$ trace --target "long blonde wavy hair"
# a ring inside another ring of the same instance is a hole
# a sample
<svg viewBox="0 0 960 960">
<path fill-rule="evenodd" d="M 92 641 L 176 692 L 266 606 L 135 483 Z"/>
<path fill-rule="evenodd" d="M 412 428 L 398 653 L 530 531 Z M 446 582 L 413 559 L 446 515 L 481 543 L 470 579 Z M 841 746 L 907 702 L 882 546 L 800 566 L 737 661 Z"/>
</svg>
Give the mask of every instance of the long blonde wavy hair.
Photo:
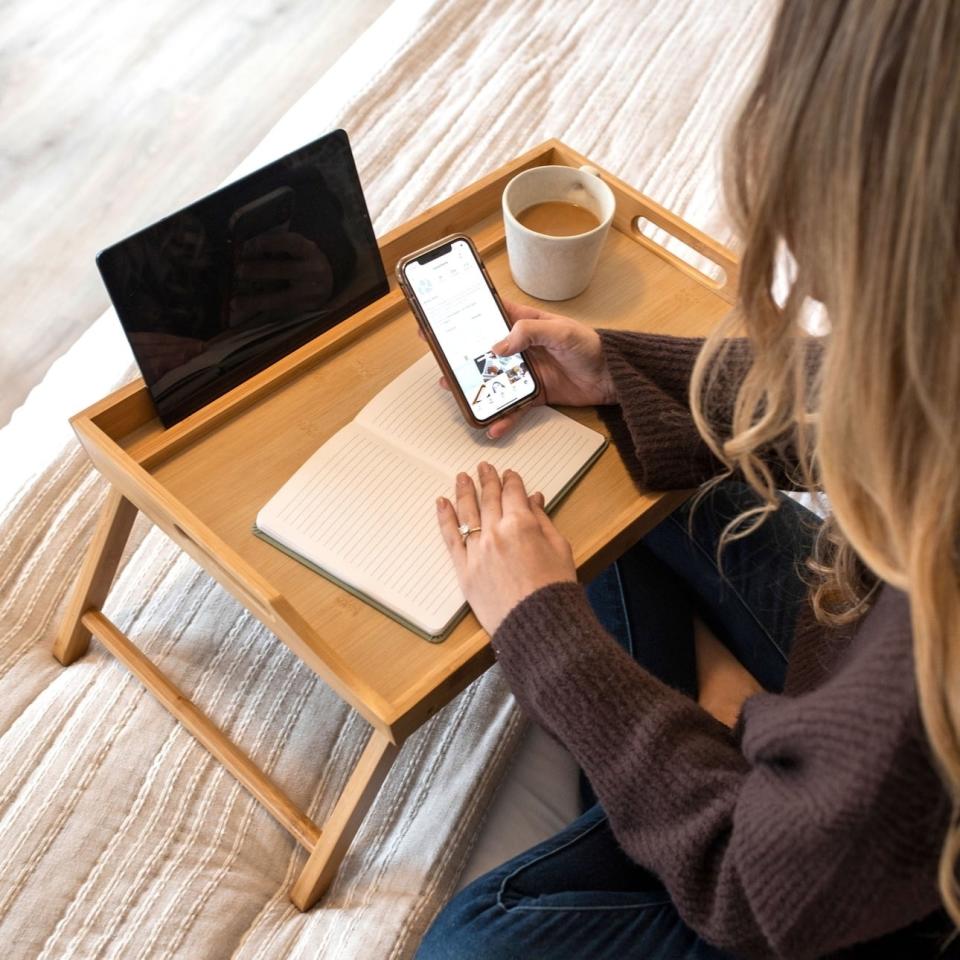
<svg viewBox="0 0 960 960">
<path fill-rule="evenodd" d="M 960 853 L 960 110 L 960 2 L 956 0 L 784 0 L 757 80 L 732 131 L 728 154 L 726 194 L 744 242 L 737 309 L 706 343 L 693 374 L 690 401 L 699 430 L 730 472 L 738 469 L 761 495 L 762 505 L 731 524 L 725 538 L 742 536 L 776 509 L 776 479 L 768 462 L 789 450 L 797 484 L 826 495 L 830 511 L 815 550 L 813 604 L 819 619 L 833 623 L 853 622 L 865 613 L 878 582 L 890 583 L 909 594 L 918 696 L 927 735 L 955 807 L 944 845 L 939 879 L 943 900 L 955 921 L 960 922 L 957 864 Z M 744 328 L 752 345 L 752 362 L 721 427 L 714 398 L 722 385 L 726 337 Z M 804 312 L 812 300 L 825 305 L 828 331 L 815 339 L 805 332 Z M 775 280 L 787 268 L 788 292 L 777 293 Z"/>
</svg>

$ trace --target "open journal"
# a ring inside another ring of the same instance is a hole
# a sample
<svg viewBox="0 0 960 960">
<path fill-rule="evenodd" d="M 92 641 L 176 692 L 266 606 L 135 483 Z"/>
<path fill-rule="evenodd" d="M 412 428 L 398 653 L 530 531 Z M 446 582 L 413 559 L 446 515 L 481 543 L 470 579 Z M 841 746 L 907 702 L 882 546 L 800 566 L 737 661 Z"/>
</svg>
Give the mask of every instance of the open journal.
<svg viewBox="0 0 960 960">
<path fill-rule="evenodd" d="M 436 520 L 435 501 L 439 495 L 451 496 L 458 471 L 474 473 L 478 462 L 485 459 L 501 471 L 510 467 L 522 476 L 529 492 L 542 491 L 549 510 L 559 501 L 605 447 L 606 438 L 547 406 L 529 409 L 511 436 L 493 442 L 465 423 L 452 397 L 438 386 L 438 367 L 428 353 L 373 398 L 351 423 L 334 435 L 302 466 L 257 515 L 255 533 L 431 641 L 445 637 L 467 609 Z"/>
</svg>

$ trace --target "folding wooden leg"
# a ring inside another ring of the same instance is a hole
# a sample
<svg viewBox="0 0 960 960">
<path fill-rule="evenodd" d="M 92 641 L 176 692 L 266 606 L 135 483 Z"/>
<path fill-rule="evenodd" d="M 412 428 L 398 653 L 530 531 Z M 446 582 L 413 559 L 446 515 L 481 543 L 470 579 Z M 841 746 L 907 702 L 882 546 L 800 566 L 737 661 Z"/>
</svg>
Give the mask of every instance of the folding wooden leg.
<svg viewBox="0 0 960 960">
<path fill-rule="evenodd" d="M 83 616 L 84 624 L 105 647 L 130 669 L 187 730 L 246 787 L 310 854 L 309 858 L 290 894 L 291 900 L 303 911 L 313 906 L 331 883 L 345 854 L 399 750 L 384 734 L 374 731 L 326 823 L 319 827 L 239 748 L 175 685 L 131 643 L 127 637 L 99 611 L 89 610 Z"/>
<path fill-rule="evenodd" d="M 54 656 L 65 666 L 86 654 L 92 634 L 82 621 L 85 612 L 102 607 L 113 580 L 138 509 L 115 489 L 111 487 L 102 514 L 86 556 L 69 605 L 54 646 Z"/>
<path fill-rule="evenodd" d="M 85 654 L 92 634 L 123 662 L 199 741 L 240 781 L 311 854 L 291 891 L 290 898 L 301 911 L 311 908 L 328 888 L 400 749 L 383 733 L 375 729 L 326 823 L 319 827 L 237 747 L 99 611 L 104 602 L 138 509 L 115 490 L 111 490 L 76 585 L 53 652 L 65 666 Z"/>
<path fill-rule="evenodd" d="M 302 911 L 310 909 L 325 892 L 332 881 L 362 821 L 378 792 L 397 754 L 399 748 L 382 733 L 374 730 L 340 797 L 322 829 L 321 835 L 291 891 L 290 899 Z"/>
<path fill-rule="evenodd" d="M 85 624 L 103 645 L 135 675 L 170 713 L 265 806 L 272 815 L 307 849 L 313 849 L 322 832 L 264 772 L 238 747 L 110 621 L 100 611 L 88 611 L 83 617 Z"/>
</svg>

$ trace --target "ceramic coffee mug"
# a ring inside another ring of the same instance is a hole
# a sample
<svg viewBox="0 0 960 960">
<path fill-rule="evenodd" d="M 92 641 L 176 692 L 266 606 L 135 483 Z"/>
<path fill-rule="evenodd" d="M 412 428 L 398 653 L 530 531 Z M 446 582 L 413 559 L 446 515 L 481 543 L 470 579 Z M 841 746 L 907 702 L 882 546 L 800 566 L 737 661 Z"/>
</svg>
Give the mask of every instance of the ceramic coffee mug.
<svg viewBox="0 0 960 960">
<path fill-rule="evenodd" d="M 565 300 L 580 294 L 589 284 L 615 212 L 616 203 L 613 193 L 592 167 L 575 168 L 556 165 L 548 165 L 523 171 L 510 180 L 503 193 L 502 202 L 509 264 L 515 283 L 528 294 L 543 300 Z M 531 230 L 518 221 L 517 216 L 530 207 L 550 201 L 572 203 L 589 210 L 600 222 L 595 228 L 573 236 L 552 236 Z"/>
</svg>

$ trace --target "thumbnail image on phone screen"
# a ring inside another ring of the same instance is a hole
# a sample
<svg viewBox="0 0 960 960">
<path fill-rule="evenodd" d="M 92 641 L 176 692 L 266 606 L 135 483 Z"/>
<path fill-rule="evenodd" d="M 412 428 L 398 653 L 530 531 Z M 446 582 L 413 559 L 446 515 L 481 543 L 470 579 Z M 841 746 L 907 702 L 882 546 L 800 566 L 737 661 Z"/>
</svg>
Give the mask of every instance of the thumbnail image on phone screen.
<svg viewBox="0 0 960 960">
<path fill-rule="evenodd" d="M 462 239 L 455 240 L 408 262 L 405 267 L 406 279 L 453 373 L 457 385 L 477 421 L 487 421 L 536 392 L 537 386 L 532 373 L 522 354 L 499 358 L 488 349 L 508 334 L 509 328 L 469 243 Z"/>
</svg>

